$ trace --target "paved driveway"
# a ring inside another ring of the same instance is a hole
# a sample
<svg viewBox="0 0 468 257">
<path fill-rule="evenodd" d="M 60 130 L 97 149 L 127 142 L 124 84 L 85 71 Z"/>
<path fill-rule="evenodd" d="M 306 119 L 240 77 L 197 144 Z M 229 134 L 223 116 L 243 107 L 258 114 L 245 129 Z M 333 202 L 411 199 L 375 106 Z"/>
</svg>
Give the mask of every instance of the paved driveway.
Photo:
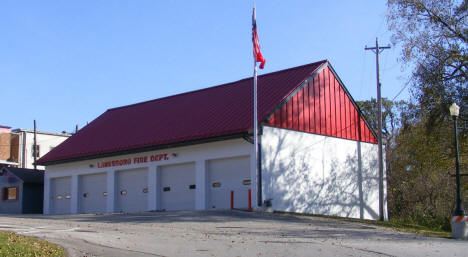
<svg viewBox="0 0 468 257">
<path fill-rule="evenodd" d="M 14 231 L 18 233 L 38 237 L 60 244 L 66 248 L 70 256 L 235 256 L 468 256 L 468 242 L 448 239 L 431 238 L 405 233 L 400 233 L 387 229 L 359 223 L 339 221 L 327 218 L 265 213 L 252 213 L 232 211 L 205 211 L 201 212 L 151 212 L 132 214 L 78 215 L 51 216 L 35 215 L 0 215 L 0 229 Z"/>
</svg>

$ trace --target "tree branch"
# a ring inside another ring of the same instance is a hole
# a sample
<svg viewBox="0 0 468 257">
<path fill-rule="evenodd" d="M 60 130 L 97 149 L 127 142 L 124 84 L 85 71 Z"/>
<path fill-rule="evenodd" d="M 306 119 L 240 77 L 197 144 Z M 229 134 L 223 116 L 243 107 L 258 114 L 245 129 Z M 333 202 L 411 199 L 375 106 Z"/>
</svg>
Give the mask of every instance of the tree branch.
<svg viewBox="0 0 468 257">
<path fill-rule="evenodd" d="M 468 43 L 468 38 L 467 38 L 461 33 L 455 29 L 453 28 L 445 21 L 438 15 L 433 11 L 431 10 L 421 3 L 420 2 L 421 7 L 427 12 L 430 17 L 431 18 L 440 23 L 450 31 L 461 39 L 466 43 Z M 415 7 L 417 7 L 416 5 Z"/>
</svg>

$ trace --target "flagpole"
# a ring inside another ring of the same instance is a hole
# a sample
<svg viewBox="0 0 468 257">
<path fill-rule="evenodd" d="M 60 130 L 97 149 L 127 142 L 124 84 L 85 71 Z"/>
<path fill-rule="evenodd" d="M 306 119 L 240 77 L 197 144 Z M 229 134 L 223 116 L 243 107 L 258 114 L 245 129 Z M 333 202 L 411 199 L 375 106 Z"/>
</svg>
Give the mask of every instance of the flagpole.
<svg viewBox="0 0 468 257">
<path fill-rule="evenodd" d="M 254 60 L 254 90 L 253 94 L 254 98 L 254 105 L 253 112 L 254 110 L 253 121 L 254 153 L 253 159 L 255 166 L 253 171 L 255 175 L 256 180 L 257 206 L 261 206 L 262 202 L 262 187 L 261 160 L 261 150 L 259 146 L 258 131 L 258 107 L 257 84 L 257 62 L 261 62 L 260 69 L 263 69 L 264 65 L 266 61 L 261 54 L 256 25 L 256 17 L 255 2 L 253 6 L 252 23 L 252 36 Z"/>
<path fill-rule="evenodd" d="M 254 109 L 253 121 L 254 125 L 253 127 L 254 143 L 254 154 L 255 172 L 257 180 L 257 205 L 260 206 L 261 202 L 261 184 L 258 166 L 258 126 L 257 107 L 258 103 L 257 102 L 257 67 L 256 60 L 254 60 Z"/>
</svg>

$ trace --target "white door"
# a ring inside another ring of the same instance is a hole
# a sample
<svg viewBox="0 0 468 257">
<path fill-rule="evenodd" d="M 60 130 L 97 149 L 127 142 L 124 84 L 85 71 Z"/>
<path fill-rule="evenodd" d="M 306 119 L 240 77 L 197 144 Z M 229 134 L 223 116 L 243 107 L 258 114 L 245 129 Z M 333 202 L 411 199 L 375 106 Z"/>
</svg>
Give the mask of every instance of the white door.
<svg viewBox="0 0 468 257">
<path fill-rule="evenodd" d="M 119 171 L 116 172 L 116 192 L 115 192 L 117 201 L 116 202 L 116 211 L 127 212 L 133 212 L 148 211 L 148 172 L 146 168 L 141 169 L 135 169 Z"/>
<path fill-rule="evenodd" d="M 180 164 L 176 165 L 162 166 L 160 172 L 160 177 L 161 181 L 160 186 L 160 192 L 161 210 L 191 210 L 195 209 L 195 193 L 196 189 L 195 180 L 195 163 L 189 163 L 187 164 Z"/>
<path fill-rule="evenodd" d="M 250 165 L 249 156 L 244 157 L 240 157 L 221 159 L 211 160 L 207 162 L 208 180 L 209 193 L 208 208 L 217 209 L 229 209 L 231 201 L 231 191 L 234 191 L 234 208 L 248 208 L 248 189 L 250 189 Z"/>
<path fill-rule="evenodd" d="M 79 189 L 78 193 L 79 203 L 79 213 L 103 213 L 107 211 L 107 200 L 107 180 L 106 173 L 100 173 L 96 174 L 84 175 L 79 176 Z"/>
<path fill-rule="evenodd" d="M 71 177 L 63 177 L 59 178 L 52 178 L 50 185 L 51 190 L 50 197 L 51 209 L 51 214 L 67 214 L 71 213 Z"/>
</svg>

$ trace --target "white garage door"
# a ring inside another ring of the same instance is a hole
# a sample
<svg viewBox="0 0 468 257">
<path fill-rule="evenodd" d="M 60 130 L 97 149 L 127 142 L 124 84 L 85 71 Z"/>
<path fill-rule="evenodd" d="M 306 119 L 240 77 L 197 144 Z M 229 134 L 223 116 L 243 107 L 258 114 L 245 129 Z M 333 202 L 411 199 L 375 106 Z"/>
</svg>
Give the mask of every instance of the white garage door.
<svg viewBox="0 0 468 257">
<path fill-rule="evenodd" d="M 184 164 L 165 166 L 161 167 L 161 186 L 160 191 L 161 209 L 166 210 L 191 210 L 195 209 L 195 163 L 187 163 L 189 164 Z"/>
<path fill-rule="evenodd" d="M 71 177 L 63 177 L 59 178 L 52 178 L 50 186 L 51 190 L 50 196 L 51 209 L 51 214 L 69 214 L 71 211 Z"/>
<path fill-rule="evenodd" d="M 148 211 L 148 199 L 148 173 L 146 168 L 141 169 L 136 169 L 120 171 L 116 172 L 116 211 L 127 212 L 131 212 Z"/>
<path fill-rule="evenodd" d="M 96 174 L 84 175 L 79 176 L 79 189 L 78 193 L 79 201 L 79 213 L 102 213 L 107 211 L 107 200 L 107 178 L 105 173 Z"/>
<path fill-rule="evenodd" d="M 221 209 L 230 209 L 230 199 L 231 191 L 234 191 L 234 208 L 248 208 L 248 189 L 250 189 L 250 163 L 248 155 L 247 157 L 240 157 L 223 159 L 211 160 L 207 162 L 208 179 L 209 193 L 208 208 Z"/>
</svg>

